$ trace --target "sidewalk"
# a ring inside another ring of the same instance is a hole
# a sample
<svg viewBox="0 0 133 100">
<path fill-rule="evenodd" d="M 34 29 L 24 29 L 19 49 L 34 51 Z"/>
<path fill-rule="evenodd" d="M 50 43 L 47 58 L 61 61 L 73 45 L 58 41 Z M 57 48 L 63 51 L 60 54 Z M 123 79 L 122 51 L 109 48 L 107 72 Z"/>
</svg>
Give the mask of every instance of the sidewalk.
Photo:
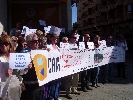
<svg viewBox="0 0 133 100">
<path fill-rule="evenodd" d="M 73 99 L 71 100 L 133 100 L 133 57 L 132 59 L 133 55 L 133 54 L 127 54 L 126 65 L 127 65 L 126 68 L 127 79 L 123 80 L 119 80 L 116 78 L 117 72 L 117 70 L 115 66 L 113 69 L 113 81 L 112 83 L 108 83 L 103 85 L 102 83 L 99 83 L 100 87 L 98 88 L 93 88 L 93 90 L 88 92 L 84 92 L 80 91 L 82 93 L 79 95 L 72 95 Z M 59 97 L 63 100 L 68 100 L 63 96 L 65 96 L 65 92 L 61 91 L 61 96 Z"/>
</svg>

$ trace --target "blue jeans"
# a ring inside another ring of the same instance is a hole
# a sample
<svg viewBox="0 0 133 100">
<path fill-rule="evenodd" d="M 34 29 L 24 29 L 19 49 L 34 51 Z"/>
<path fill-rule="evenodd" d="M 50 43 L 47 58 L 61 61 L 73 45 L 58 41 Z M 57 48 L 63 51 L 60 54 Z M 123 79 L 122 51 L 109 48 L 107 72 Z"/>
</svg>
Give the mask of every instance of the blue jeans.
<svg viewBox="0 0 133 100">
<path fill-rule="evenodd" d="M 56 79 L 58 80 L 54 80 L 50 82 L 49 83 L 49 91 L 48 98 L 51 99 L 56 99 L 54 100 L 58 99 L 60 90 L 60 86 L 61 82 L 60 79 Z"/>
<path fill-rule="evenodd" d="M 99 76 L 100 67 L 96 67 L 92 69 L 93 73 L 92 74 L 92 84 L 97 84 L 98 82 L 98 74 Z"/>
</svg>

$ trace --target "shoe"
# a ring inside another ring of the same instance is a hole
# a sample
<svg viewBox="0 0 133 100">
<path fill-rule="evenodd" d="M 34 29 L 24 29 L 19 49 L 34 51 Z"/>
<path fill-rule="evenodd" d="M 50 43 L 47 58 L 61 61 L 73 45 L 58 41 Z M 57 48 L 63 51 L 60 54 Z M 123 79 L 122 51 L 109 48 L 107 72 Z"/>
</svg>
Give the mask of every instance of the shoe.
<svg viewBox="0 0 133 100">
<path fill-rule="evenodd" d="M 74 94 L 80 95 L 80 92 L 78 91 Z"/>
<path fill-rule="evenodd" d="M 97 84 L 96 85 L 97 87 L 101 87 Z"/>
<path fill-rule="evenodd" d="M 88 87 L 85 88 L 88 90 L 94 90 L 92 88 Z"/>
<path fill-rule="evenodd" d="M 67 94 L 69 95 L 66 95 L 67 100 L 68 99 L 72 99 L 72 98 L 71 94 Z"/>
<path fill-rule="evenodd" d="M 80 92 L 76 91 L 77 92 L 72 92 L 72 94 L 75 94 L 80 95 Z"/>
<path fill-rule="evenodd" d="M 94 85 L 91 86 L 97 88 L 96 84 Z"/>
<path fill-rule="evenodd" d="M 85 88 L 81 90 L 84 92 L 88 92 L 89 91 Z"/>
<path fill-rule="evenodd" d="M 76 91 L 78 90 L 74 88 L 73 90 L 72 88 L 72 94 L 75 94 L 80 95 L 80 92 Z"/>
<path fill-rule="evenodd" d="M 55 99 L 58 100 L 62 100 L 59 98 Z"/>
</svg>

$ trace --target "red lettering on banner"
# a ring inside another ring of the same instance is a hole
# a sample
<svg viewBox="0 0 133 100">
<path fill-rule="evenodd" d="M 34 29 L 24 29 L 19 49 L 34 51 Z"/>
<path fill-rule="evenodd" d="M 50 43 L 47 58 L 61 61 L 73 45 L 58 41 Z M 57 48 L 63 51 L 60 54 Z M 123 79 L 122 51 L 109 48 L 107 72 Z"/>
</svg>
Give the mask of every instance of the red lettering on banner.
<svg viewBox="0 0 133 100">
<path fill-rule="evenodd" d="M 74 56 L 71 55 L 67 55 L 67 58 L 72 58 Z"/>
<path fill-rule="evenodd" d="M 67 63 L 68 63 L 68 60 L 63 60 Z"/>
<path fill-rule="evenodd" d="M 68 68 L 72 65 L 67 65 L 65 66 L 64 67 L 64 68 Z"/>
</svg>

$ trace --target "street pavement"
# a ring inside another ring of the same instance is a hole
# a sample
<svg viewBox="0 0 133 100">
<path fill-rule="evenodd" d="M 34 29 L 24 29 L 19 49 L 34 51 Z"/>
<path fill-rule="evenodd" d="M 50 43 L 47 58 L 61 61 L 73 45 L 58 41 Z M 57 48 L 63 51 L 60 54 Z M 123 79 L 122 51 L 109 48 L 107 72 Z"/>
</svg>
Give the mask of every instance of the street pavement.
<svg viewBox="0 0 133 100">
<path fill-rule="evenodd" d="M 116 66 L 113 67 L 113 71 L 112 76 L 113 81 L 112 83 L 102 84 L 101 80 L 102 76 L 100 72 L 99 79 L 99 83 L 100 87 L 96 88 L 93 88 L 93 90 L 88 92 L 84 92 L 80 91 L 81 94 L 80 95 L 76 95 L 72 94 L 73 99 L 71 100 L 133 100 L 133 60 L 132 56 L 133 58 L 133 53 L 131 54 L 132 53 L 127 53 L 126 64 L 126 75 L 127 79 L 119 80 L 117 77 L 117 70 Z M 64 100 L 68 100 L 69 99 L 65 98 L 65 91 L 62 90 L 60 94 L 60 99 Z M 101 71 L 102 73 L 102 68 Z"/>
</svg>

